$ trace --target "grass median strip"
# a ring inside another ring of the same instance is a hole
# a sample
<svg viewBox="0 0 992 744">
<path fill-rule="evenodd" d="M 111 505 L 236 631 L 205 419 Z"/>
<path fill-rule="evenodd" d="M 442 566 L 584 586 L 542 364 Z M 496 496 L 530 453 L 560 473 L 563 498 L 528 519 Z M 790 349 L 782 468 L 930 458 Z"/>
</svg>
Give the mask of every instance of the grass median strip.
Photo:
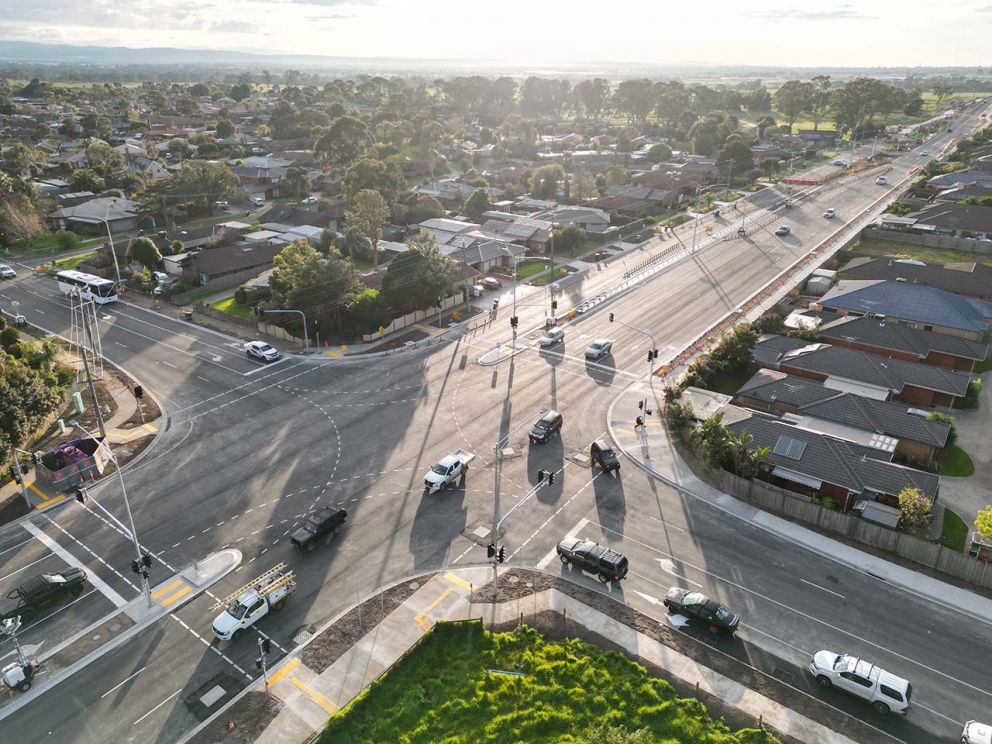
<svg viewBox="0 0 992 744">
<path fill-rule="evenodd" d="M 773 744 L 779 740 L 765 731 L 750 729 L 732 730 L 724 723 L 711 718 L 699 700 L 681 698 L 667 681 L 649 676 L 647 670 L 617 652 L 604 652 L 578 639 L 548 642 L 535 630 L 526 626 L 513 633 L 490 633 L 478 622 L 440 623 L 387 673 L 329 721 L 320 740 L 325 743 L 349 741 L 474 742 L 619 741 L 622 734 L 645 731 L 635 740 L 701 742 L 709 744 Z"/>
</svg>

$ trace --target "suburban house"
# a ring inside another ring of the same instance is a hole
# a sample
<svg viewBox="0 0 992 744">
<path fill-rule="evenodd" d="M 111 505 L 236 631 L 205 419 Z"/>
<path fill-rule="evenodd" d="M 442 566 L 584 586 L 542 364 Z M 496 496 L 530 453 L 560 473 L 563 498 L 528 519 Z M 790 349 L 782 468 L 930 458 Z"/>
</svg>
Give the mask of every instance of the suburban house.
<svg viewBox="0 0 992 744">
<path fill-rule="evenodd" d="M 452 208 L 460 208 L 469 197 L 479 188 L 451 180 L 444 180 L 418 186 L 414 189 L 415 193 L 437 198 L 443 204 Z M 499 189 L 490 187 L 484 189 L 488 194 L 491 200 L 498 200 L 505 193 Z"/>
<path fill-rule="evenodd" d="M 826 387 L 822 382 L 762 368 L 739 389 L 734 398 L 735 404 L 752 409 L 788 416 L 808 429 L 821 431 L 851 441 L 860 441 L 870 446 L 879 437 L 896 439 L 895 455 L 911 460 L 937 461 L 946 445 L 950 427 L 947 423 L 928 420 L 921 411 L 916 411 L 903 404 L 866 397 Z"/>
<path fill-rule="evenodd" d="M 940 192 L 935 199 L 936 201 L 947 202 L 959 202 L 966 199 L 979 199 L 992 197 L 992 181 L 988 182 L 976 183 L 964 185 L 957 185 Z"/>
<path fill-rule="evenodd" d="M 797 135 L 800 140 L 806 144 L 821 149 L 834 149 L 840 141 L 840 135 L 836 130 L 818 129 L 813 130 L 807 129 L 799 129 Z"/>
<path fill-rule="evenodd" d="M 746 430 L 752 436 L 750 448 L 767 447 L 770 451 L 767 460 L 771 466 L 764 478 L 775 485 L 806 496 L 833 499 L 846 510 L 860 501 L 876 501 L 889 506 L 898 507 L 898 493 L 906 487 L 915 487 L 932 500 L 936 500 L 939 492 L 939 479 L 937 475 L 892 463 L 881 457 L 877 450 L 803 428 L 777 418 L 740 409 L 726 412 L 724 419 L 727 428 L 736 435 Z"/>
<path fill-rule="evenodd" d="M 610 229 L 610 216 L 608 212 L 603 210 L 584 206 L 561 206 L 550 210 L 531 215 L 535 219 L 546 221 L 562 227 L 574 226 L 583 230 L 588 234 L 602 235 Z"/>
<path fill-rule="evenodd" d="M 992 267 L 981 263 L 969 262 L 941 265 L 928 265 L 917 260 L 861 256 L 852 259 L 838 271 L 843 279 L 886 280 L 926 285 L 952 293 L 992 301 Z"/>
<path fill-rule="evenodd" d="M 204 250 L 195 255 L 193 268 L 201 285 L 209 284 L 214 288 L 221 288 L 238 285 L 251 278 L 272 265 L 273 258 L 284 248 L 284 244 L 275 244 L 263 241 L 252 244 L 241 244 Z"/>
<path fill-rule="evenodd" d="M 988 357 L 989 345 L 957 336 L 927 331 L 894 322 L 867 316 L 845 316 L 819 326 L 819 339 L 830 344 L 865 351 L 876 355 L 974 373 L 976 364 Z"/>
<path fill-rule="evenodd" d="M 554 224 L 548 221 L 507 213 L 495 213 L 494 217 L 486 220 L 477 232 L 480 238 L 491 239 L 516 243 L 536 253 L 547 253 L 551 241 L 554 228 Z"/>
<path fill-rule="evenodd" d="M 978 205 L 955 203 L 936 203 L 917 212 L 911 213 L 908 217 L 915 220 L 913 227 L 914 232 L 924 230 L 939 235 L 992 241 L 992 208 Z"/>
<path fill-rule="evenodd" d="M 778 371 L 824 382 L 825 387 L 883 400 L 896 400 L 920 407 L 951 406 L 957 399 L 965 396 L 973 376 L 961 372 L 882 357 L 853 349 L 776 335 L 762 336 L 753 351 L 755 360 L 761 365 Z"/>
<path fill-rule="evenodd" d="M 139 203 L 120 197 L 97 197 L 70 207 L 63 207 L 49 214 L 48 218 L 55 228 L 87 233 L 102 233 L 109 228 L 110 232 L 122 232 L 136 229 L 141 219 Z"/>
<path fill-rule="evenodd" d="M 328 212 L 319 212 L 288 205 L 274 205 L 258 216 L 259 224 L 275 224 L 283 226 L 292 227 L 308 225 L 320 228 L 330 227 L 334 219 Z"/>
<path fill-rule="evenodd" d="M 890 322 L 895 321 L 925 330 L 959 336 L 976 341 L 984 339 L 992 327 L 992 303 L 972 297 L 965 297 L 933 287 L 905 282 L 878 280 L 842 280 L 822 297 L 810 304 L 810 309 L 841 315 L 870 315 Z"/>
<path fill-rule="evenodd" d="M 935 176 L 926 181 L 927 186 L 933 188 L 944 189 L 972 184 L 979 184 L 992 185 L 992 164 L 984 164 L 977 166 Z"/>
</svg>

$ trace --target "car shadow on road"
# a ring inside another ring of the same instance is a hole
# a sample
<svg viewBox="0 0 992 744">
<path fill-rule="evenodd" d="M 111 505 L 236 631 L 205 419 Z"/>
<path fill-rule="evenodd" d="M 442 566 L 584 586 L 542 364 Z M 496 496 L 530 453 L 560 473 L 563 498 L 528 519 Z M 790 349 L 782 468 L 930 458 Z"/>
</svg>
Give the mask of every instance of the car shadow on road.
<svg viewBox="0 0 992 744">
<path fill-rule="evenodd" d="M 587 374 L 599 385 L 608 387 L 612 385 L 616 376 L 616 372 L 615 361 L 611 353 L 597 361 L 586 359 L 585 364 Z"/>
<path fill-rule="evenodd" d="M 551 486 L 545 485 L 537 491 L 536 498 L 543 503 L 554 503 L 561 497 L 564 472 L 561 472 L 564 464 L 564 446 L 560 436 L 556 434 L 549 439 L 545 444 L 530 444 L 528 449 L 527 464 L 527 481 L 532 487 L 538 484 L 538 471 L 543 470 L 556 473 L 555 480 Z"/>
<path fill-rule="evenodd" d="M 415 572 L 443 565 L 452 542 L 464 531 L 467 521 L 467 509 L 464 504 L 465 498 L 465 477 L 459 485 L 424 496 L 419 503 L 410 529 L 409 540 L 410 553 L 413 557 Z"/>
<path fill-rule="evenodd" d="M 626 512 L 626 502 L 621 474 L 617 471 L 613 475 L 605 473 L 593 480 L 594 498 L 597 510 L 597 519 L 603 530 L 605 538 L 614 539 L 619 535 L 623 535 Z"/>
</svg>

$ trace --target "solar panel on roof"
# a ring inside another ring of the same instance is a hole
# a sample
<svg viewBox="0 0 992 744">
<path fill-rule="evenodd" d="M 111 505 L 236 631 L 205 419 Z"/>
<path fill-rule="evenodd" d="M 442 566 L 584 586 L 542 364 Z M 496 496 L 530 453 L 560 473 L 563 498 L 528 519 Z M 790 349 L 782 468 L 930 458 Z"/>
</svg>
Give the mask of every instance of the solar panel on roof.
<svg viewBox="0 0 992 744">
<path fill-rule="evenodd" d="M 800 460 L 804 452 L 806 446 L 805 442 L 783 435 L 778 438 L 774 447 L 773 453 L 796 460 Z"/>
</svg>

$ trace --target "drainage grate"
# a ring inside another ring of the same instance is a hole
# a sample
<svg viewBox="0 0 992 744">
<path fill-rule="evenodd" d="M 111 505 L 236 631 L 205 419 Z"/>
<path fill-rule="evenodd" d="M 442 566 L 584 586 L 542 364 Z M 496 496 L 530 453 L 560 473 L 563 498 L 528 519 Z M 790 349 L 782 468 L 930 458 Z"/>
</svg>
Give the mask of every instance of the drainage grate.
<svg viewBox="0 0 992 744">
<path fill-rule="evenodd" d="M 787 684 L 791 684 L 795 678 L 795 674 L 780 667 L 775 667 L 772 673 L 773 677 Z"/>
<path fill-rule="evenodd" d="M 293 637 L 294 644 L 301 645 L 307 642 L 313 638 L 314 634 L 305 630 L 301 630 L 297 635 Z"/>
</svg>

